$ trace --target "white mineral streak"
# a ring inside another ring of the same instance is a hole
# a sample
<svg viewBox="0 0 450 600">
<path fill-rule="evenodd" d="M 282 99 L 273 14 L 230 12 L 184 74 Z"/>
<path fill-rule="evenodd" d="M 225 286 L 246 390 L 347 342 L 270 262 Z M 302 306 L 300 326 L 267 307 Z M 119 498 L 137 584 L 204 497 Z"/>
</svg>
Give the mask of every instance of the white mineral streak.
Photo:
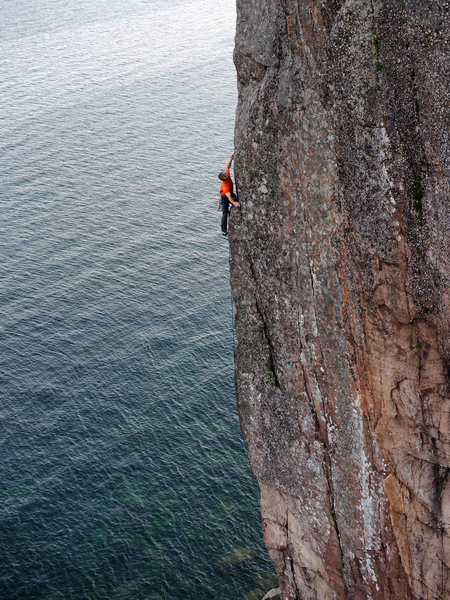
<svg viewBox="0 0 450 600">
<path fill-rule="evenodd" d="M 359 473 L 361 490 L 360 507 L 363 519 L 364 527 L 364 539 L 361 540 L 365 551 L 365 561 L 366 573 L 379 590 L 375 571 L 373 570 L 371 552 L 378 549 L 381 543 L 378 533 L 379 524 L 377 522 L 376 504 L 371 487 L 371 464 L 367 457 L 363 421 L 363 415 L 360 407 L 361 399 L 359 395 L 353 405 L 354 409 L 355 443 L 357 444 L 357 452 L 360 457 L 361 463 L 361 467 Z"/>
</svg>

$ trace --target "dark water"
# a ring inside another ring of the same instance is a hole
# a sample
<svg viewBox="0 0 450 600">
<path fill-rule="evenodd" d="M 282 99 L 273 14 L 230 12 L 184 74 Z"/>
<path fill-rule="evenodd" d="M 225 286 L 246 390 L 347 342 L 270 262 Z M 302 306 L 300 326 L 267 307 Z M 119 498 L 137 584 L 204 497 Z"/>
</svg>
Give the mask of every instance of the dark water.
<svg viewBox="0 0 450 600">
<path fill-rule="evenodd" d="M 217 206 L 218 174 L 231 154 L 236 93 L 232 54 L 235 16 L 233 0 L 2 0 L 0 11 L 0 253 L 0 383 L 1 387 L 0 600 L 86 600 L 229 599 L 243 597 L 256 587 L 255 575 L 272 571 L 261 541 L 257 488 L 250 474 L 235 410 L 227 241 L 221 238 Z M 254 557 L 240 562 L 220 560 L 238 547 Z"/>
</svg>

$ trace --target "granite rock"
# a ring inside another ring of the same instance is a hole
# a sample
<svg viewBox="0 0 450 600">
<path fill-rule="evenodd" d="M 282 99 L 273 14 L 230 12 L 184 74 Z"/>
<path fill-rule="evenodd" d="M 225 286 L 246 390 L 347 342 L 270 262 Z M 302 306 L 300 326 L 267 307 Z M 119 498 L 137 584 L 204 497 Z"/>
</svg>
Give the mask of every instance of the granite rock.
<svg viewBox="0 0 450 600">
<path fill-rule="evenodd" d="M 449 596 L 449 374 L 448 129 L 448 3 L 425 0 L 304 0 L 239 0 L 235 54 L 239 94 L 235 133 L 235 173 L 242 209 L 233 209 L 230 223 L 231 283 L 236 309 L 237 350 L 235 380 L 241 428 L 248 444 L 250 466 L 260 485 L 264 538 L 278 575 L 283 598 L 308 600 L 363 599 L 443 599 Z"/>
</svg>

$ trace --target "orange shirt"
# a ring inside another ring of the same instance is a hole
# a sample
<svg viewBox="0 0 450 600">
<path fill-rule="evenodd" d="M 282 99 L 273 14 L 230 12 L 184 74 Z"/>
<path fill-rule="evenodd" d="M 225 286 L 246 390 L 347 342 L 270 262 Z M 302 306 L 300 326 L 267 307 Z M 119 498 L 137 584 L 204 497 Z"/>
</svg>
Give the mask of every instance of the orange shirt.
<svg viewBox="0 0 450 600">
<path fill-rule="evenodd" d="M 220 189 L 220 195 L 225 195 L 228 193 L 233 193 L 233 183 L 231 179 L 232 178 L 229 178 L 228 182 L 222 181 Z M 225 170 L 224 173 L 226 173 L 229 177 L 230 173 L 229 170 Z"/>
</svg>

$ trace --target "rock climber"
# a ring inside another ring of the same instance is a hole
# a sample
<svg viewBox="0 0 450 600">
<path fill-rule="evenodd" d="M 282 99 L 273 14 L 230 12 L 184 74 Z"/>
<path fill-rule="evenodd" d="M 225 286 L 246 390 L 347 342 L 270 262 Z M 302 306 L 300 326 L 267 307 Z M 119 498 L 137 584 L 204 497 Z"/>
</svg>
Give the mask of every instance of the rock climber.
<svg viewBox="0 0 450 600">
<path fill-rule="evenodd" d="M 229 169 L 230 169 L 235 154 L 232 154 L 224 172 L 219 173 L 218 177 L 221 181 L 219 206 L 218 210 L 222 210 L 221 230 L 223 236 L 228 236 L 228 231 L 227 227 L 228 221 L 228 216 L 230 207 L 230 203 L 236 207 L 240 207 L 237 197 L 233 192 L 233 183 L 231 178 Z"/>
</svg>

